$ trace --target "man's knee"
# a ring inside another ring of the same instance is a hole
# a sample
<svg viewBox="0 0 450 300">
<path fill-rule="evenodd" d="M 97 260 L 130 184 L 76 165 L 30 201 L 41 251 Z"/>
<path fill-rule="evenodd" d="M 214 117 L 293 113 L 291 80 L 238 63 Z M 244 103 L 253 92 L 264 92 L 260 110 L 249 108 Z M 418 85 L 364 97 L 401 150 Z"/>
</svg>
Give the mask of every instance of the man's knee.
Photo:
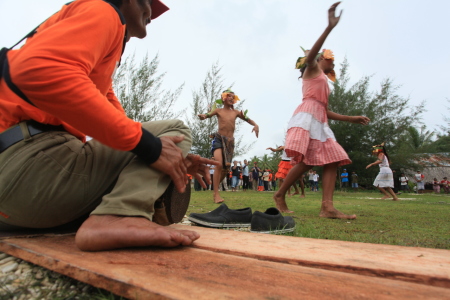
<svg viewBox="0 0 450 300">
<path fill-rule="evenodd" d="M 158 137 L 167 136 L 177 136 L 184 135 L 184 140 L 180 143 L 176 144 L 181 148 L 185 156 L 190 151 L 192 144 L 192 136 L 191 131 L 187 125 L 183 121 L 176 119 L 170 120 L 151 121 L 142 123 L 143 128 L 149 131 L 153 134 Z"/>
</svg>

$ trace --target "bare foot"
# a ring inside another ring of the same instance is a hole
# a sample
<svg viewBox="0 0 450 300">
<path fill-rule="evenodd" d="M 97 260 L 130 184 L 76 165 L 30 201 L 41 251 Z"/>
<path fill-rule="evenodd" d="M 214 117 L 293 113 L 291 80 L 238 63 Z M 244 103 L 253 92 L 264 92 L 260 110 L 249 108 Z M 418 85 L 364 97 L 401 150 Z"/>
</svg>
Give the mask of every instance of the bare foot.
<svg viewBox="0 0 450 300">
<path fill-rule="evenodd" d="M 401 200 L 397 197 L 393 198 L 393 201 L 399 201 Z"/>
<path fill-rule="evenodd" d="M 285 199 L 285 196 L 279 196 L 278 193 L 275 193 L 273 197 L 274 200 L 277 208 L 280 212 L 289 213 L 294 213 L 294 212 L 288 209 Z"/>
<path fill-rule="evenodd" d="M 214 203 L 218 204 L 224 202 L 224 200 L 225 199 L 221 198 L 219 194 L 215 194 L 217 195 L 214 195 Z"/>
<path fill-rule="evenodd" d="M 319 215 L 319 216 L 324 218 L 341 219 L 356 219 L 356 215 L 347 215 L 341 212 L 334 208 L 327 210 L 322 209 Z"/>
<path fill-rule="evenodd" d="M 300 198 L 305 198 L 305 194 L 301 194 L 303 195 L 300 195 Z"/>
<path fill-rule="evenodd" d="M 299 192 L 294 192 L 292 195 L 294 196 L 300 194 Z"/>
<path fill-rule="evenodd" d="M 383 200 L 391 198 L 391 196 L 385 196 L 381 198 Z"/>
<path fill-rule="evenodd" d="M 133 217 L 109 215 L 91 215 L 81 226 L 78 230 L 75 238 L 76 244 L 80 250 L 87 251 L 98 251 L 130 247 L 146 247 L 150 246 L 171 247 L 175 247 L 181 245 L 190 245 L 201 236 L 198 233 L 190 230 L 178 230 L 168 227 L 164 227 L 152 222 L 145 218 L 141 217 Z"/>
</svg>

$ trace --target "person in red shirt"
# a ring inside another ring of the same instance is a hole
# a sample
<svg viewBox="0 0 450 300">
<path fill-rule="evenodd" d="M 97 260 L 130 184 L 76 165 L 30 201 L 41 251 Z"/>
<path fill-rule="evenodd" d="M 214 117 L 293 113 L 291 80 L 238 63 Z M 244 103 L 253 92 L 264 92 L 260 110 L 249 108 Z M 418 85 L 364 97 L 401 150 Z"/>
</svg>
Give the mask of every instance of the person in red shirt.
<svg viewBox="0 0 450 300">
<path fill-rule="evenodd" d="M 112 89 L 112 77 L 120 62 L 125 45 L 131 37 L 145 38 L 147 24 L 169 9 L 159 0 L 76 0 L 65 5 L 42 24 L 20 49 L 8 51 L 2 63 L 0 86 L 0 183 L 0 230 L 11 230 L 27 228 L 49 228 L 68 223 L 90 214 L 77 231 L 75 242 L 81 250 L 94 251 L 137 246 L 154 246 L 171 247 L 190 244 L 200 237 L 197 232 L 186 230 L 175 230 L 155 223 L 155 205 L 172 181 L 179 194 L 184 192 L 188 181 L 186 173 L 209 178 L 207 164 L 216 164 L 216 162 L 188 154 L 192 143 L 190 129 L 179 120 L 171 120 L 140 123 L 128 118 Z M 94 138 L 86 143 L 86 135 Z"/>
<path fill-rule="evenodd" d="M 444 193 L 448 194 L 450 192 L 449 183 L 450 183 L 447 179 L 447 177 L 444 177 L 441 181 L 440 183 L 444 191 Z"/>
</svg>

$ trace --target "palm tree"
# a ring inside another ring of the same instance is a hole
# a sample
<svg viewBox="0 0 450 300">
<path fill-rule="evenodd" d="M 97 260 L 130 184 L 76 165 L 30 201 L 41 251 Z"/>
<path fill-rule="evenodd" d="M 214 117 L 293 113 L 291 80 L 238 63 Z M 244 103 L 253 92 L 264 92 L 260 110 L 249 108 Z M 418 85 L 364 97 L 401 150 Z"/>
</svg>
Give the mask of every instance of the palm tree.
<svg viewBox="0 0 450 300">
<path fill-rule="evenodd" d="M 427 147 L 431 145 L 433 142 L 433 138 L 435 134 L 435 132 L 434 131 L 426 130 L 426 126 L 424 125 L 420 128 L 420 132 L 416 127 L 410 126 L 407 131 L 409 133 L 406 137 L 406 142 L 407 144 L 413 152 L 418 153 L 422 153 L 427 152 Z"/>
</svg>

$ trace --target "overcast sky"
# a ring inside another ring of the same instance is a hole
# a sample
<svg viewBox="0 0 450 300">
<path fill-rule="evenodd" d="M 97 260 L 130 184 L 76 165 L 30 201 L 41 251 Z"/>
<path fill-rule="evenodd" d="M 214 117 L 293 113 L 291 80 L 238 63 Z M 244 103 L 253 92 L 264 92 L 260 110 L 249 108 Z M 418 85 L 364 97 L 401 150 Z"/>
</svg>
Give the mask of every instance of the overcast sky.
<svg viewBox="0 0 450 300">
<path fill-rule="evenodd" d="M 233 89 L 240 98 L 246 100 L 244 109 L 249 109 L 248 115 L 260 125 L 260 136 L 258 140 L 251 132 L 252 127 L 246 123 L 242 125 L 245 140 L 249 142 L 257 141 L 251 151 L 243 159 L 270 153 L 264 149 L 270 146 L 281 145 L 289 118 L 302 99 L 298 70 L 294 69 L 295 60 L 302 54 L 300 46 L 310 49 L 327 25 L 327 10 L 333 1 L 311 0 L 164 0 L 171 10 L 152 22 L 148 27 L 148 36 L 142 40 L 134 39 L 128 43 L 124 57 L 136 52 L 138 61 L 147 53 L 151 59 L 158 53 L 160 58 L 159 71 L 167 72 L 163 88 L 171 90 L 185 83 L 185 88 L 177 104 L 177 110 L 188 108 L 194 91 L 199 89 L 207 72 L 216 61 L 221 66 L 225 85 L 234 84 Z M 346 0 L 340 6 L 344 11 L 340 22 L 326 41 L 324 47 L 334 50 L 337 69 L 346 56 L 350 64 L 350 75 L 353 84 L 364 75 L 373 75 L 371 89 L 375 92 L 382 80 L 389 77 L 400 87 L 398 94 L 410 98 L 410 105 L 417 105 L 425 99 L 427 110 L 423 115 L 424 122 L 431 131 L 444 122 L 443 115 L 449 115 L 446 99 L 450 99 L 450 82 L 448 74 L 450 67 L 450 44 L 448 19 L 450 10 L 450 0 Z M 0 46 L 10 46 L 62 6 L 67 0 L 24 0 L 16 1 L 0 0 Z"/>
</svg>

